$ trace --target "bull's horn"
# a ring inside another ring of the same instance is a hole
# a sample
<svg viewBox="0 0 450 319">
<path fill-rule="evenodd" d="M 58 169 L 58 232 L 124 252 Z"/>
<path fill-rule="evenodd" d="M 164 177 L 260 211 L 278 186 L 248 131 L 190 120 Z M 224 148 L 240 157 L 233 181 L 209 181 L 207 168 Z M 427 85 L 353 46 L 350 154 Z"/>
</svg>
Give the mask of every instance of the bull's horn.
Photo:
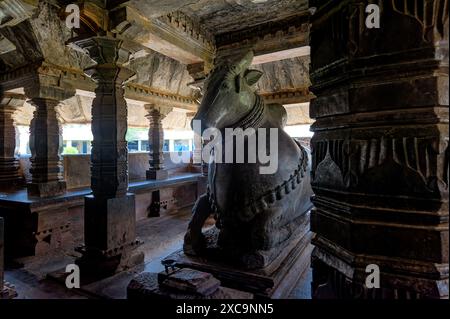
<svg viewBox="0 0 450 319">
<path fill-rule="evenodd" d="M 253 51 L 249 51 L 240 61 L 235 64 L 235 70 L 236 74 L 239 74 L 246 70 L 251 64 L 253 59 L 254 55 Z"/>
</svg>

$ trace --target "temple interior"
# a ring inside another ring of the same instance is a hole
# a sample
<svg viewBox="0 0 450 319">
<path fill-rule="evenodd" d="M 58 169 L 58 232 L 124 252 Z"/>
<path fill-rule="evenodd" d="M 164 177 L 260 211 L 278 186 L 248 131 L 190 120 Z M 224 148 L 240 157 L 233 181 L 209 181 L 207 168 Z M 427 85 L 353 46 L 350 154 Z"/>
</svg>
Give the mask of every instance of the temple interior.
<svg viewBox="0 0 450 319">
<path fill-rule="evenodd" d="M 1 0 L 0 5 L 0 299 L 184 299 L 268 299 L 448 299 L 449 169 L 448 0 L 333 1 L 329 0 Z M 277 146 L 275 172 L 262 173 L 272 162 L 238 162 L 239 150 L 225 147 L 223 164 L 216 147 L 211 153 L 212 136 L 205 133 L 214 128 L 226 136 L 227 128 L 244 128 L 243 146 L 250 159 L 252 135 L 258 142 L 258 152 L 272 141 L 272 128 Z M 204 159 L 213 153 L 217 162 Z"/>
</svg>

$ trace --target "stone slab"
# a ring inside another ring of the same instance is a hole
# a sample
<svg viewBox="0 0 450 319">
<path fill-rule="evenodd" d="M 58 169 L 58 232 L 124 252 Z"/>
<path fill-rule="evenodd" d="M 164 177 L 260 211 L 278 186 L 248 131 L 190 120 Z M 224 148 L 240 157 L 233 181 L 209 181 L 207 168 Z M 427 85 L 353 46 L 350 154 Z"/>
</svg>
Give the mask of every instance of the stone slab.
<svg viewBox="0 0 450 319">
<path fill-rule="evenodd" d="M 179 291 L 189 293 L 198 294 L 202 296 L 207 296 L 212 294 L 218 289 L 220 285 L 220 281 L 213 277 L 211 274 L 187 268 L 179 269 L 172 272 L 162 272 L 158 274 L 158 281 L 160 286 L 164 288 L 171 289 L 175 289 Z"/>
<path fill-rule="evenodd" d="M 131 280 L 131 281 L 127 288 L 127 299 L 136 300 L 178 299 L 253 299 L 253 295 L 250 293 L 220 286 L 214 293 L 206 297 L 196 294 L 190 294 L 186 292 L 180 292 L 175 290 L 171 290 L 161 287 L 158 282 L 158 273 L 142 273 Z"/>
</svg>

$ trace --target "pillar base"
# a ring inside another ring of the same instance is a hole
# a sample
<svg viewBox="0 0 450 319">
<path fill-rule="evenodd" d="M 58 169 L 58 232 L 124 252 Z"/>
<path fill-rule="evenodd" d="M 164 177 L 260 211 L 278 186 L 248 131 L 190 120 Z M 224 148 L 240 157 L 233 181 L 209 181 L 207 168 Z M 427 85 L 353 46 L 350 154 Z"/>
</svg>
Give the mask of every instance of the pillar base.
<svg viewBox="0 0 450 319">
<path fill-rule="evenodd" d="M 168 171 L 163 169 L 164 170 L 147 170 L 146 172 L 146 176 L 147 180 L 159 180 L 168 178 Z"/>
<path fill-rule="evenodd" d="M 65 194 L 66 190 L 66 182 L 64 181 L 51 181 L 53 182 L 39 183 L 28 183 L 27 186 L 28 195 L 30 196 L 41 197 L 48 197 L 61 195 Z"/>
<path fill-rule="evenodd" d="M 134 267 L 144 261 L 144 254 L 136 249 L 142 242 L 135 237 L 135 198 L 134 194 L 128 194 L 125 196 L 114 198 L 97 198 L 91 195 L 85 197 L 85 246 L 75 249 L 83 255 L 75 263 L 80 266 L 81 279 L 84 283 L 111 276 L 118 272 Z"/>
</svg>

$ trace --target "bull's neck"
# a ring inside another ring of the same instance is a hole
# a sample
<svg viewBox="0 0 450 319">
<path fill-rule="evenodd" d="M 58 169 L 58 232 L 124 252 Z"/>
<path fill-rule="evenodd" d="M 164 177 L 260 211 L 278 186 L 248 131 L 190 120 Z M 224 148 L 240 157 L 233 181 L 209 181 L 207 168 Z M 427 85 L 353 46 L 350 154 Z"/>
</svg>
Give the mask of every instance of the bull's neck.
<svg viewBox="0 0 450 319">
<path fill-rule="evenodd" d="M 241 128 L 244 130 L 248 128 L 256 128 L 260 127 L 263 121 L 264 117 L 264 104 L 263 100 L 259 95 L 255 94 L 255 102 L 251 109 L 247 112 L 247 114 L 234 124 L 233 123 L 232 128 Z"/>
</svg>

